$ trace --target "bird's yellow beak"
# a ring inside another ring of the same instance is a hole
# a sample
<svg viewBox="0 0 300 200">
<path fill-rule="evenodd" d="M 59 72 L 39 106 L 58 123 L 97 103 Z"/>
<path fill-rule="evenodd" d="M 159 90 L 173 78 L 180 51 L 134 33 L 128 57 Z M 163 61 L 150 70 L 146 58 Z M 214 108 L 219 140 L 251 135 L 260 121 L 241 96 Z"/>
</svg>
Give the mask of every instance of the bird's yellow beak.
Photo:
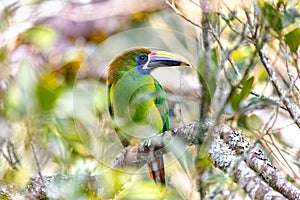
<svg viewBox="0 0 300 200">
<path fill-rule="evenodd" d="M 163 51 L 152 51 L 149 55 L 150 58 L 148 58 L 148 63 L 141 68 L 144 70 L 151 70 L 158 67 L 163 67 L 182 66 L 191 66 L 191 64 L 183 57 L 169 52 Z"/>
</svg>

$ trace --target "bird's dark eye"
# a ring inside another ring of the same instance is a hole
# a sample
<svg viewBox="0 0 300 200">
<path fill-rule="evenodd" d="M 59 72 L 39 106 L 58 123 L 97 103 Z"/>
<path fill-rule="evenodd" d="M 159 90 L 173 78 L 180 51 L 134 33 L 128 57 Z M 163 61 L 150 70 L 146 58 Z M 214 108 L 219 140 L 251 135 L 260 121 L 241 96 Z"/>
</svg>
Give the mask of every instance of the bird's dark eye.
<svg viewBox="0 0 300 200">
<path fill-rule="evenodd" d="M 147 60 L 147 56 L 145 55 L 141 55 L 140 54 L 139 59 L 142 63 L 146 61 Z"/>
<path fill-rule="evenodd" d="M 138 56 L 138 65 L 140 68 L 146 64 L 148 60 L 148 54 L 141 54 L 139 55 Z"/>
</svg>

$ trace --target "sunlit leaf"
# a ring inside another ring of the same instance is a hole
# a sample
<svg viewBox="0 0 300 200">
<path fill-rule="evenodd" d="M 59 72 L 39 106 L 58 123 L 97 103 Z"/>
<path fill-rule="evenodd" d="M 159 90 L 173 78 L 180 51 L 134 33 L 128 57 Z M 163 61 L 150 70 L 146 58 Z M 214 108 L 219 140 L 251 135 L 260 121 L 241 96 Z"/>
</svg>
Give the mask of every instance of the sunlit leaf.
<svg viewBox="0 0 300 200">
<path fill-rule="evenodd" d="M 21 40 L 27 43 L 31 43 L 41 48 L 46 48 L 52 46 L 56 41 L 56 34 L 54 30 L 48 27 L 42 26 L 37 26 L 29 29 L 20 35 Z"/>
<path fill-rule="evenodd" d="M 212 163 L 209 157 L 207 156 L 201 156 L 203 157 L 199 157 L 197 160 L 197 163 L 200 170 L 205 170 L 212 166 Z"/>
<path fill-rule="evenodd" d="M 235 62 L 239 63 L 240 62 L 244 62 L 246 59 L 251 57 L 254 52 L 253 46 L 248 45 L 246 46 L 242 46 L 238 48 L 234 51 L 233 51 L 231 55 Z"/>
<path fill-rule="evenodd" d="M 292 52 L 296 53 L 300 45 L 300 28 L 296 28 L 296 29 L 290 32 L 284 36 L 286 41 Z"/>
<path fill-rule="evenodd" d="M 106 194 L 113 194 L 113 195 L 118 193 L 123 189 L 125 184 L 130 185 L 131 183 L 132 173 L 127 173 L 121 170 L 117 170 L 111 169 L 110 170 L 106 170 L 106 173 L 103 174 L 103 182 L 105 182 L 104 186 L 106 186 L 105 191 Z"/>
<path fill-rule="evenodd" d="M 40 80 L 36 87 L 36 95 L 39 107 L 43 110 L 48 110 L 53 109 L 53 108 L 55 105 L 57 99 L 61 91 L 60 88 L 60 84 L 57 78 L 54 74 L 48 74 L 40 78 Z"/>
<path fill-rule="evenodd" d="M 258 76 L 258 80 L 261 82 L 264 82 L 268 76 L 268 74 L 266 70 L 260 70 L 260 72 Z"/>
<path fill-rule="evenodd" d="M 2 181 L 8 182 L 16 185 L 24 187 L 26 183 L 27 182 L 23 180 L 28 180 L 29 178 L 29 173 L 26 169 L 21 167 L 17 169 L 6 171 L 4 175 L 3 173 Z"/>
</svg>

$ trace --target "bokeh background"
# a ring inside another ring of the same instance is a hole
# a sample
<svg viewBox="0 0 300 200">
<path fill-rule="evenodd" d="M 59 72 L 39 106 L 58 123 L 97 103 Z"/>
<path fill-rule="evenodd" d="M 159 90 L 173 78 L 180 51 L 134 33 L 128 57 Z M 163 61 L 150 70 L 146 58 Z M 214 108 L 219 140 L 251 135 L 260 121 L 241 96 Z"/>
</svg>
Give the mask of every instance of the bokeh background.
<svg viewBox="0 0 300 200">
<path fill-rule="evenodd" d="M 170 115 L 171 127 L 177 127 L 199 119 L 202 90 L 198 78 L 203 79 L 212 94 L 207 116 L 218 117 L 219 122 L 225 123 L 234 129 L 241 129 L 252 145 L 260 148 L 288 180 L 299 186 L 299 128 L 289 114 L 269 75 L 257 54 L 259 49 L 263 46 L 286 96 L 295 112 L 299 113 L 299 97 L 300 13 L 299 0 L 255 1 L 207 1 L 214 14 L 209 19 L 209 30 L 203 30 L 204 8 L 195 0 L 32 0 L 0 0 L 0 199 L 16 199 L 24 195 L 29 199 L 36 199 L 36 194 L 41 195 L 38 199 L 198 199 L 203 195 L 210 199 L 245 199 L 249 198 L 239 186 L 225 173 L 213 167 L 209 161 L 198 157 L 197 147 L 188 145 L 177 139 L 168 148 L 173 152 L 165 155 L 168 190 L 164 195 L 149 177 L 146 166 L 139 169 L 112 169 L 113 162 L 123 150 L 114 130 L 114 125 L 108 114 L 106 90 L 106 69 L 110 61 L 123 50 L 136 46 L 145 46 L 155 50 L 165 50 L 184 56 L 193 66 L 189 68 L 178 68 L 158 69 L 152 73 L 167 92 Z M 206 71 L 204 46 L 206 33 L 209 37 L 210 68 Z M 37 179 L 42 187 L 37 191 L 30 186 L 32 179 Z"/>
</svg>

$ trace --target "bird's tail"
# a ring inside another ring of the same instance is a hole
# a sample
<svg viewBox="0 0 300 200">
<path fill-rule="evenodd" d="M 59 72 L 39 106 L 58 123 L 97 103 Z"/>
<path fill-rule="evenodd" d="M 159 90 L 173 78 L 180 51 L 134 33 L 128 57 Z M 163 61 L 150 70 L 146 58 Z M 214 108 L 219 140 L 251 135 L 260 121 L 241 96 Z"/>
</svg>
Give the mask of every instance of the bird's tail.
<svg viewBox="0 0 300 200">
<path fill-rule="evenodd" d="M 157 158 L 153 161 L 148 163 L 148 167 L 150 176 L 156 183 L 162 183 L 160 184 L 165 185 L 165 178 L 164 161 L 162 156 Z"/>
</svg>

